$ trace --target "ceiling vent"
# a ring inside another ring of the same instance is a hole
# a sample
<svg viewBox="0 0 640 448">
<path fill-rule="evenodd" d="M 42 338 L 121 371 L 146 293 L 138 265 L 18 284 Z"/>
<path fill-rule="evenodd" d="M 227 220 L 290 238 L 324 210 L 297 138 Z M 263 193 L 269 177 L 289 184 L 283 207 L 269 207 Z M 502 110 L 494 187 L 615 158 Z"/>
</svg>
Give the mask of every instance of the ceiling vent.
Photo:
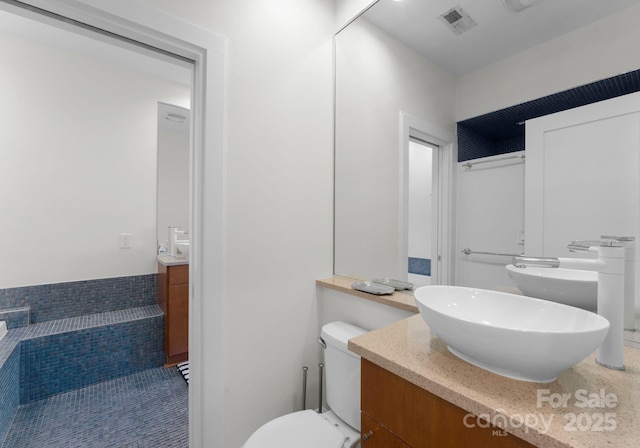
<svg viewBox="0 0 640 448">
<path fill-rule="evenodd" d="M 470 15 L 459 6 L 457 6 L 440 15 L 438 18 L 457 35 L 459 35 L 467 31 L 478 24 L 469 16 Z"/>
</svg>

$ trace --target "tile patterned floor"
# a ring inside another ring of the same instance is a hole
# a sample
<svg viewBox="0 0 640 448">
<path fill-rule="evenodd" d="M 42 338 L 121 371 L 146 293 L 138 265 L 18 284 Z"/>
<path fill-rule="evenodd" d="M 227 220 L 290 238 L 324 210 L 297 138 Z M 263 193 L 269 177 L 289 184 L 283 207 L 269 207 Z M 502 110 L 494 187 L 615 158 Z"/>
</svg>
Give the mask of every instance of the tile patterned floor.
<svg viewBox="0 0 640 448">
<path fill-rule="evenodd" d="M 1 448 L 90 448 L 94 447 L 109 448 L 184 448 L 188 447 L 188 386 L 175 368 L 156 368 L 125 377 L 54 396 L 50 398 L 19 407 Z"/>
</svg>

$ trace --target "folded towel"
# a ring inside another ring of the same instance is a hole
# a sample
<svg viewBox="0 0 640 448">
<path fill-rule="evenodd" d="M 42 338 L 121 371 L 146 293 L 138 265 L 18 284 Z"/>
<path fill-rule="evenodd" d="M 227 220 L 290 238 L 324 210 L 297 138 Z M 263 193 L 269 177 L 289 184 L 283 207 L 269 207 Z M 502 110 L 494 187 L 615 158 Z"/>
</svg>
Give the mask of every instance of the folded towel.
<svg viewBox="0 0 640 448">
<path fill-rule="evenodd" d="M 183 377 L 188 386 L 189 382 L 189 363 L 187 360 L 186 362 L 180 363 L 176 365 L 176 367 Z"/>
</svg>

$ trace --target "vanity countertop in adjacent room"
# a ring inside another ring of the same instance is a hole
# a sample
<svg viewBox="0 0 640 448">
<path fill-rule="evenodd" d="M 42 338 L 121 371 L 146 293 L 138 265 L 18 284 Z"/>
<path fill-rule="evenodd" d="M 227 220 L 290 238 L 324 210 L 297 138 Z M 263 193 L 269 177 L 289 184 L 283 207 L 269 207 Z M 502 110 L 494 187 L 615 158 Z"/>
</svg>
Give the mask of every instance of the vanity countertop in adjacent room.
<svg viewBox="0 0 640 448">
<path fill-rule="evenodd" d="M 639 446 L 640 440 L 640 351 L 625 346 L 625 371 L 610 370 L 595 364 L 595 353 L 571 368 L 561 373 L 554 382 L 546 384 L 525 382 L 502 377 L 471 365 L 451 354 L 442 340 L 433 334 L 419 314 L 351 339 L 348 348 L 365 359 L 477 416 L 485 416 L 490 422 L 511 421 L 505 430 L 537 447 L 553 447 L 598 448 L 608 446 L 619 448 Z M 600 395 L 618 397 L 616 406 L 605 406 L 604 400 L 586 400 L 583 396 L 593 398 Z M 564 394 L 566 405 L 560 404 L 554 409 L 548 400 L 537 400 L 539 396 L 557 398 Z M 551 422 L 546 431 L 544 422 Z M 612 428 L 615 424 L 615 429 L 608 431 L 602 429 Z M 576 406 L 588 402 L 586 407 Z"/>
<path fill-rule="evenodd" d="M 182 256 L 172 257 L 171 255 L 163 254 L 157 256 L 157 261 L 165 266 L 169 266 L 188 265 L 189 263 L 189 258 Z"/>
</svg>

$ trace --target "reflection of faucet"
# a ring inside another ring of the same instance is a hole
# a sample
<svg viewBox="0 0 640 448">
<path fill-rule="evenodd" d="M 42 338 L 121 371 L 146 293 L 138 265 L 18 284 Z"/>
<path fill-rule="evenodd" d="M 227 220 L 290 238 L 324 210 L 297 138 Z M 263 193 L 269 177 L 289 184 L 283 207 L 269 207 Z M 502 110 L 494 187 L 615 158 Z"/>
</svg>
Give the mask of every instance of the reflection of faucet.
<svg viewBox="0 0 640 448">
<path fill-rule="evenodd" d="M 596 362 L 605 367 L 618 370 L 624 370 L 623 349 L 624 306 L 625 288 L 625 251 L 624 242 L 604 238 L 597 242 L 598 259 L 514 257 L 513 265 L 541 265 L 570 269 L 592 270 L 598 272 L 597 307 L 598 313 L 609 321 L 610 325 L 609 331 L 597 351 Z M 590 242 L 572 242 L 571 246 L 575 246 L 592 252 Z"/>
<path fill-rule="evenodd" d="M 178 235 L 183 235 L 187 232 L 178 230 L 178 228 L 173 226 L 169 226 L 169 255 L 173 257 L 177 257 L 177 246 L 179 242 L 186 242 L 189 240 L 178 240 Z"/>
</svg>

